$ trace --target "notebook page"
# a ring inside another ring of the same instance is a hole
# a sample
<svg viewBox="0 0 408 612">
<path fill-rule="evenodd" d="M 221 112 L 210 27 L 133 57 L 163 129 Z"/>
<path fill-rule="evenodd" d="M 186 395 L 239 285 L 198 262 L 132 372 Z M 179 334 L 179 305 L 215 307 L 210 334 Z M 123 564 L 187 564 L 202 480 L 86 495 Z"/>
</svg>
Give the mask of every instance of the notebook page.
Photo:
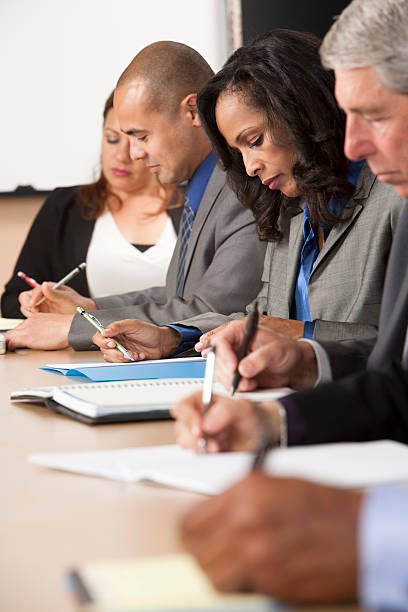
<svg viewBox="0 0 408 612">
<path fill-rule="evenodd" d="M 203 379 L 191 378 L 167 379 L 153 379 L 134 381 L 95 383 L 89 383 L 73 385 L 66 385 L 54 388 L 54 399 L 62 403 L 65 395 L 69 395 L 99 406 L 112 405 L 120 406 L 130 404 L 154 405 L 159 404 L 172 404 L 181 398 L 203 388 Z M 253 401 L 272 401 L 292 392 L 289 388 L 280 388 L 276 389 L 266 389 L 245 393 L 236 393 L 235 398 L 244 397 Z M 213 393 L 228 397 L 228 393 L 220 383 L 214 382 L 213 387 Z"/>
<path fill-rule="evenodd" d="M 52 468 L 132 482 L 140 480 L 150 480 L 170 486 L 207 494 L 218 493 L 239 480 L 247 474 L 252 461 L 252 455 L 248 453 L 223 453 L 212 455 L 197 455 L 191 451 L 184 450 L 174 445 L 94 452 L 37 454 L 28 456 L 30 462 Z M 343 487 L 360 487 L 386 483 L 408 482 L 408 446 L 392 441 L 329 444 L 272 450 L 266 458 L 265 471 L 272 475 L 300 477 L 324 484 Z"/>
<path fill-rule="evenodd" d="M 53 398 L 58 402 L 66 406 L 65 401 L 74 398 L 91 403 L 96 406 L 115 406 L 138 405 L 152 407 L 156 405 L 171 405 L 183 397 L 202 387 L 202 379 L 154 379 L 150 380 L 89 384 L 72 385 L 55 388 Z"/>
</svg>

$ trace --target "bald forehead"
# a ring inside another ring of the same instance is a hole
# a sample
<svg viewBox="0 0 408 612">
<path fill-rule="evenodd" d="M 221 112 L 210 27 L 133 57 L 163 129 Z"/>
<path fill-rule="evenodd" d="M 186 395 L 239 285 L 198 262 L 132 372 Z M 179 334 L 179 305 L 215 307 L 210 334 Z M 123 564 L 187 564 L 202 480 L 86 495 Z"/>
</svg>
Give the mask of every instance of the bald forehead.
<svg viewBox="0 0 408 612">
<path fill-rule="evenodd" d="M 123 132 L 130 136 L 138 136 L 147 131 L 151 131 L 153 125 L 160 122 L 161 125 L 165 119 L 164 113 L 155 109 L 150 100 L 149 89 L 145 82 L 135 81 L 119 87 L 115 90 L 114 99 L 114 108 L 118 118 L 121 130 Z"/>
</svg>

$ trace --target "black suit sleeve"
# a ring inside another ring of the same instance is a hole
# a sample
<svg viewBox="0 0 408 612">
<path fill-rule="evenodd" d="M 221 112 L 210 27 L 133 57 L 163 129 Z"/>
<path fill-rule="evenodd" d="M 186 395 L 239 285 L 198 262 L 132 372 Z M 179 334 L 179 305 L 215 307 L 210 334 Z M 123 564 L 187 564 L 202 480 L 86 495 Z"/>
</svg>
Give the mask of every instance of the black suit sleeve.
<svg viewBox="0 0 408 612">
<path fill-rule="evenodd" d="M 338 382 L 322 385 L 314 389 L 293 394 L 287 398 L 288 412 L 293 407 L 297 416 L 305 427 L 305 434 L 302 441 L 305 444 L 346 441 L 366 441 L 380 439 L 391 439 L 408 444 L 408 372 L 398 364 L 394 363 L 382 371 L 366 371 L 358 375 L 346 378 Z"/>
<path fill-rule="evenodd" d="M 55 189 L 47 198 L 33 222 L 18 258 L 12 275 L 5 287 L 1 300 L 2 317 L 22 318 L 18 300 L 19 293 L 30 289 L 28 285 L 17 276 L 17 272 L 21 270 L 40 283 L 44 281 L 57 281 L 85 259 L 94 225 L 94 221 L 87 221 L 82 217 L 80 204 L 77 199 L 77 187 Z M 90 296 L 85 274 L 80 274 L 70 282 L 70 286 L 83 295 Z"/>
</svg>

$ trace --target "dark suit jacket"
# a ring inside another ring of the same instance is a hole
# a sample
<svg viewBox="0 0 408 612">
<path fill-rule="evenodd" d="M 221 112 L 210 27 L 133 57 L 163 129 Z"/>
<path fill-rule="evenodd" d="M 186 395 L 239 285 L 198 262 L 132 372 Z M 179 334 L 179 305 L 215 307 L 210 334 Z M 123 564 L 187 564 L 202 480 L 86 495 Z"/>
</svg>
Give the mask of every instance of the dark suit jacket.
<svg viewBox="0 0 408 612">
<path fill-rule="evenodd" d="M 78 187 L 74 186 L 56 189 L 48 196 L 33 222 L 18 258 L 12 276 L 6 285 L 1 301 L 1 309 L 3 317 L 18 318 L 22 317 L 18 300 L 19 293 L 28 289 L 28 285 L 16 275 L 20 269 L 39 282 L 59 280 L 80 263 L 86 260 L 87 253 L 94 227 L 95 221 L 86 220 L 82 214 L 82 205 L 77 196 Z M 73 278 L 68 284 L 82 295 L 89 297 L 89 289 L 86 274 L 82 273 Z M 176 231 L 178 230 L 182 213 L 182 207 L 168 211 Z"/>
<path fill-rule="evenodd" d="M 358 375 L 349 377 L 338 382 L 319 386 L 315 389 L 294 394 L 288 399 L 289 411 L 291 403 L 307 427 L 304 442 L 311 443 L 346 440 L 365 440 L 383 438 L 390 438 L 408 443 L 408 376 L 406 355 L 403 363 L 404 345 L 408 327 L 408 250 L 407 246 L 408 224 L 408 206 L 406 205 L 401 215 L 391 253 L 385 282 L 377 341 L 324 343 L 324 347 L 328 350 L 333 370 L 336 374 L 367 368 Z"/>
</svg>

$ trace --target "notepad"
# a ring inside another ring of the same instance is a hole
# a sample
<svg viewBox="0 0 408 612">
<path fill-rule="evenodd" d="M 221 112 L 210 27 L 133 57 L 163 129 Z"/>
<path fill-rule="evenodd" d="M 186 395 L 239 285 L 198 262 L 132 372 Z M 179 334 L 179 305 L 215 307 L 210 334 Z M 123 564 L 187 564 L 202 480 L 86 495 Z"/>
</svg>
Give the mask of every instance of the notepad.
<svg viewBox="0 0 408 612">
<path fill-rule="evenodd" d="M 100 383 L 89 383 L 56 387 L 29 388 L 11 393 L 10 397 L 11 401 L 24 401 L 44 403 L 50 409 L 89 424 L 166 419 L 170 418 L 170 409 L 178 400 L 202 387 L 202 379 L 169 379 Z"/>
<path fill-rule="evenodd" d="M 271 612 L 278 609 L 277 605 L 265 597 L 248 594 L 222 594 L 214 589 L 209 580 L 192 557 L 186 554 L 171 555 L 106 562 L 85 563 L 69 573 L 70 582 L 82 603 L 91 606 L 93 612 L 127 612 L 146 611 L 174 612 L 178 611 L 215 612 Z"/>
<path fill-rule="evenodd" d="M 172 487 L 205 494 L 218 494 L 245 476 L 248 472 L 252 463 L 252 455 L 248 453 L 226 453 L 199 455 L 173 445 L 91 452 L 31 454 L 28 458 L 30 462 L 50 468 L 130 482 L 149 481 Z M 302 478 L 324 484 L 342 487 L 362 487 L 387 483 L 408 482 L 408 446 L 392 441 L 327 444 L 272 450 L 266 458 L 264 468 L 267 473 L 279 476 Z"/>
<path fill-rule="evenodd" d="M 171 359 L 151 360 L 129 363 L 110 363 L 90 362 L 92 363 L 48 364 L 41 367 L 41 369 L 58 373 L 68 376 L 83 376 L 95 382 L 122 381 L 168 378 L 203 378 L 205 370 L 205 359 L 200 357 L 193 357 L 191 358 L 179 358 Z"/>
<path fill-rule="evenodd" d="M 170 408 L 183 397 L 203 388 L 203 378 L 154 379 L 150 380 L 96 383 L 87 383 L 54 387 L 25 388 L 11 393 L 10 397 L 11 401 L 38 403 L 43 403 L 50 409 L 90 425 L 108 423 L 165 419 L 170 419 Z M 243 396 L 254 401 L 270 401 L 292 392 L 287 387 L 273 390 L 263 390 L 242 394 L 237 394 L 237 397 Z M 226 395 L 224 388 L 218 383 L 214 383 L 213 390 L 219 394 Z"/>
</svg>

